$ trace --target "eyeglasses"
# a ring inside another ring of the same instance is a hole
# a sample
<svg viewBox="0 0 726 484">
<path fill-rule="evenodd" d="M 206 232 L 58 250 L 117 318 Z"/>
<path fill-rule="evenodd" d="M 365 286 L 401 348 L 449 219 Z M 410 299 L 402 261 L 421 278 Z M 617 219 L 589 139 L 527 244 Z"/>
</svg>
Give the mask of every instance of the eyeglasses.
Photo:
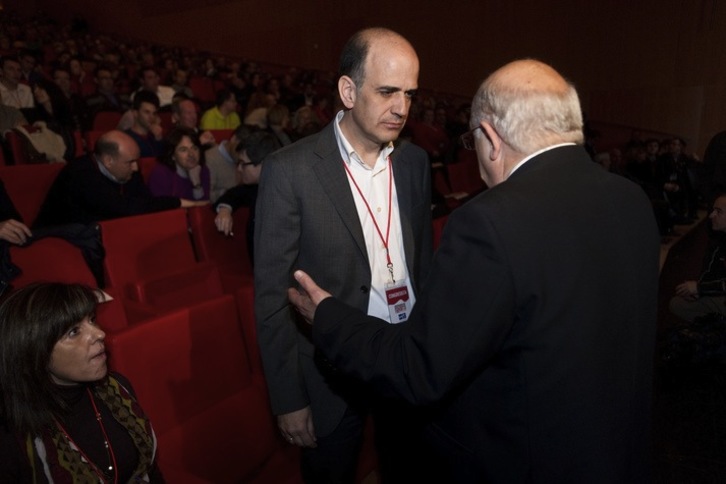
<svg viewBox="0 0 726 484">
<path fill-rule="evenodd" d="M 474 128 L 468 131 L 460 136 L 460 140 L 463 147 L 468 150 L 475 150 L 475 145 L 474 132 L 482 127 L 479 125 Z"/>
</svg>

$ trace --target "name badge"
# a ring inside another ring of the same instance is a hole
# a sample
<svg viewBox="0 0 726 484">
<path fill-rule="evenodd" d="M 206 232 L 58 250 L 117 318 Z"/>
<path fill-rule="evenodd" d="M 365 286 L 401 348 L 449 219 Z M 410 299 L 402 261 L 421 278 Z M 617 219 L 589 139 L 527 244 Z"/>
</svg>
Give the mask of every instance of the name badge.
<svg viewBox="0 0 726 484">
<path fill-rule="evenodd" d="M 385 292 L 388 306 L 391 324 L 401 323 L 407 320 L 410 314 L 411 309 L 411 301 L 408 289 L 406 283 L 406 279 L 400 280 L 393 284 L 386 284 Z"/>
</svg>

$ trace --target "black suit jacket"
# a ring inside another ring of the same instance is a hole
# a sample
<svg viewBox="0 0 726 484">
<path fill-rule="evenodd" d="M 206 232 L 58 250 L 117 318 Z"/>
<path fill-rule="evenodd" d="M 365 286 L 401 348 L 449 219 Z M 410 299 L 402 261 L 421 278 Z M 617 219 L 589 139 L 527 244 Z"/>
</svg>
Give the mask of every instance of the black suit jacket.
<svg viewBox="0 0 726 484">
<path fill-rule="evenodd" d="M 648 482 L 648 451 L 658 272 L 659 239 L 650 204 L 639 187 L 617 175 L 607 173 L 591 161 L 582 147 L 564 146 L 547 151 L 526 162 L 507 181 L 483 193 L 450 214 L 428 281 L 408 323 L 392 326 L 379 323 L 330 297 L 318 307 L 313 328 L 314 342 L 340 368 L 374 384 L 380 390 L 420 404 L 442 402 L 441 414 L 430 428 L 435 444 L 451 466 L 452 481 L 499 483 L 534 482 L 559 483 Z"/>
<path fill-rule="evenodd" d="M 331 123 L 320 132 L 275 152 L 263 162 L 256 209 L 255 230 L 255 308 L 259 344 L 273 412 L 276 416 L 311 406 L 316 435 L 325 436 L 335 429 L 354 395 L 357 385 L 351 385 L 349 379 L 325 373 L 316 360 L 307 325 L 296 326 L 295 312 L 289 308 L 286 290 L 294 284 L 293 271 L 300 268 L 314 275 L 344 301 L 362 310 L 367 310 L 371 275 L 364 236 Z M 430 199 L 430 166 L 424 151 L 401 139 L 391 155 L 407 268 L 416 291 L 429 271 L 432 241 Z"/>
<path fill-rule="evenodd" d="M 94 158 L 90 156 L 71 161 L 60 172 L 49 192 L 34 227 L 72 223 L 87 223 L 175 208 L 180 207 L 180 199 L 175 197 L 153 197 L 144 183 L 139 172 L 135 172 L 128 182 L 120 184 L 108 178 L 100 171 Z"/>
</svg>

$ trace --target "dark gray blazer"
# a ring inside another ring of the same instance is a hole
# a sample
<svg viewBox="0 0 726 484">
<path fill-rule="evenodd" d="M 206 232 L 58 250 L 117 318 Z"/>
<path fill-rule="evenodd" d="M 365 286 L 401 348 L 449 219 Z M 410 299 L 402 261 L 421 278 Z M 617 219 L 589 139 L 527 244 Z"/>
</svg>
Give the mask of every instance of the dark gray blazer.
<svg viewBox="0 0 726 484">
<path fill-rule="evenodd" d="M 659 236 L 650 205 L 642 189 L 624 178 L 601 170 L 579 146 L 556 147 L 531 159 L 507 179 L 451 213 L 427 281 L 408 322 L 393 326 L 382 324 L 330 298 L 318 307 L 313 328 L 315 344 L 340 368 L 374 384 L 381 392 L 399 395 L 414 403 L 443 402 L 440 416 L 430 428 L 434 443 L 451 465 L 453 482 L 522 483 L 648 483 L 650 414 L 658 280 Z"/>
<path fill-rule="evenodd" d="M 275 153 L 263 165 L 257 202 L 255 236 L 255 309 L 260 349 L 273 412 L 277 415 L 291 412 L 311 405 L 316 435 L 323 436 L 331 432 L 341 419 L 355 386 L 349 379 L 325 373 L 325 366 L 315 361 L 309 326 L 296 323 L 295 314 L 288 305 L 287 288 L 296 286 L 291 272 L 299 268 L 308 272 L 325 287 L 342 300 L 363 311 L 367 309 L 371 275 L 364 237 L 331 123 L 318 134 L 308 137 Z M 391 157 L 399 205 L 407 267 L 416 293 L 428 271 L 432 248 L 430 166 L 425 152 L 417 146 L 402 140 L 397 142 Z"/>
</svg>

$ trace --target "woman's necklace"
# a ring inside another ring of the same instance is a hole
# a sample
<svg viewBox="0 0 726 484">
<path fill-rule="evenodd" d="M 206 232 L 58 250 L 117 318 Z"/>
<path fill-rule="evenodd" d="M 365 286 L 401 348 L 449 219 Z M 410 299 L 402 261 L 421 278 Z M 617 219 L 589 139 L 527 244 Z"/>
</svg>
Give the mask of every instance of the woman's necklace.
<svg viewBox="0 0 726 484">
<path fill-rule="evenodd" d="M 78 446 L 65 429 L 60 423 L 56 421 L 58 427 L 66 438 L 78 451 L 81 455 L 89 464 L 102 482 L 107 483 L 111 482 L 115 484 L 118 482 L 118 468 L 113 448 L 109 439 L 99 411 L 97 407 L 90 388 L 87 388 L 89 398 L 94 411 L 94 415 L 103 435 L 104 441 L 104 445 L 108 459 L 108 463 L 107 470 L 103 471 L 95 464 L 91 460 L 82 449 Z M 113 480 L 110 479 L 113 474 Z"/>
</svg>

